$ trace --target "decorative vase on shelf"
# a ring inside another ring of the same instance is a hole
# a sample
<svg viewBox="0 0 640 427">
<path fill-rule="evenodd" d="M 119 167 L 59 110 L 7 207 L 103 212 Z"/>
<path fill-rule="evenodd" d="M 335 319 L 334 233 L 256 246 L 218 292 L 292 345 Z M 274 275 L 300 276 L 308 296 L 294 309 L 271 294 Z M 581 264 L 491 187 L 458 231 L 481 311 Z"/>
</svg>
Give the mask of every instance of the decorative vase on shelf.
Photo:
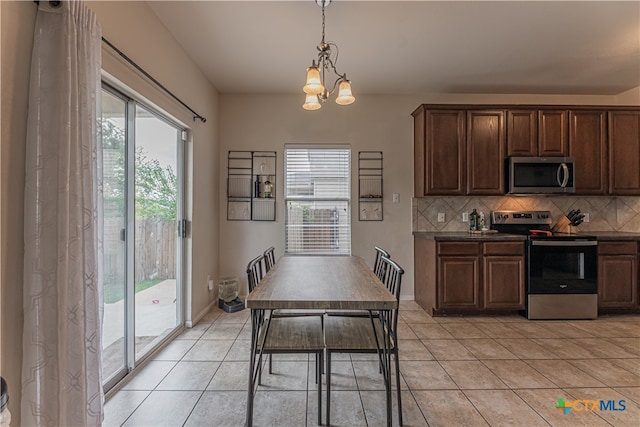
<svg viewBox="0 0 640 427">
<path fill-rule="evenodd" d="M 270 182 L 269 177 L 268 176 L 264 183 L 263 188 L 264 189 L 263 193 L 265 198 L 272 198 L 273 185 L 271 181 Z"/>
</svg>

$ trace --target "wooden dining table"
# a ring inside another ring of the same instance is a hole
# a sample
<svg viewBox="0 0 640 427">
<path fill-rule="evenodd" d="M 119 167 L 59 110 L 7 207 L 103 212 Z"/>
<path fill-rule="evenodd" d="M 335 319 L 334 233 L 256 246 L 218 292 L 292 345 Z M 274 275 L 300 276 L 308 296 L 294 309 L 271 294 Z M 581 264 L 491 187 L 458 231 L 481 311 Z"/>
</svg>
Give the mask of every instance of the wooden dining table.
<svg viewBox="0 0 640 427">
<path fill-rule="evenodd" d="M 398 303 L 395 297 L 377 277 L 362 258 L 355 256 L 313 256 L 289 255 L 280 258 L 246 299 L 246 307 L 251 310 L 252 326 L 252 335 L 246 425 L 251 427 L 253 422 L 253 401 L 256 385 L 256 373 L 262 361 L 261 354 L 256 356 L 261 327 L 268 323 L 262 321 L 270 311 L 282 309 L 305 310 L 367 310 L 376 316 L 397 308 Z M 392 413 L 389 338 L 386 331 L 382 331 L 385 336 L 379 351 L 387 397 L 387 425 L 391 426 Z"/>
</svg>

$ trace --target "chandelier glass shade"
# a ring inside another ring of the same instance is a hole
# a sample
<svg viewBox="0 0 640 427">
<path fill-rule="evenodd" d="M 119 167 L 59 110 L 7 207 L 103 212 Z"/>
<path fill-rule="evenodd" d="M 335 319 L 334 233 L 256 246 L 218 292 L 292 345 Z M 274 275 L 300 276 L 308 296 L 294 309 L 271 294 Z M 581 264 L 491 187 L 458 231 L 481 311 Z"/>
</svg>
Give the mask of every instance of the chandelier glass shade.
<svg viewBox="0 0 640 427">
<path fill-rule="evenodd" d="M 318 52 L 317 62 L 313 58 L 311 66 L 307 68 L 307 75 L 305 84 L 303 90 L 306 95 L 305 102 L 302 107 L 307 110 L 316 110 L 321 108 L 321 103 L 325 102 L 337 89 L 338 95 L 335 102 L 340 105 L 348 105 L 354 102 L 355 98 L 352 93 L 351 88 L 351 83 L 347 78 L 346 73 L 339 73 L 336 67 L 338 58 L 338 46 L 332 42 L 325 42 L 325 8 L 330 2 L 330 0 L 316 0 L 316 2 L 322 9 L 322 39 L 320 44 L 317 48 Z M 326 86 L 327 78 L 332 78 L 332 75 L 336 78 L 330 89 Z"/>
</svg>

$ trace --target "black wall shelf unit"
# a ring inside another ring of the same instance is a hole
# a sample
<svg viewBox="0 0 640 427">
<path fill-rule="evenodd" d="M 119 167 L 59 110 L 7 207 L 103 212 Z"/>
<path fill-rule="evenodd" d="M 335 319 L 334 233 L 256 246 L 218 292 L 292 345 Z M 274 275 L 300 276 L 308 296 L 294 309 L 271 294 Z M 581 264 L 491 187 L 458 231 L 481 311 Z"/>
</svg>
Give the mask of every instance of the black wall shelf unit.
<svg viewBox="0 0 640 427">
<path fill-rule="evenodd" d="M 229 151 L 227 169 L 227 220 L 234 221 L 275 221 L 276 201 L 276 168 L 277 162 L 276 151 Z"/>
<path fill-rule="evenodd" d="M 364 221 L 383 221 L 383 155 L 382 151 L 360 151 L 358 154 L 358 170 L 359 202 L 358 206 L 359 214 L 359 220 Z"/>
</svg>

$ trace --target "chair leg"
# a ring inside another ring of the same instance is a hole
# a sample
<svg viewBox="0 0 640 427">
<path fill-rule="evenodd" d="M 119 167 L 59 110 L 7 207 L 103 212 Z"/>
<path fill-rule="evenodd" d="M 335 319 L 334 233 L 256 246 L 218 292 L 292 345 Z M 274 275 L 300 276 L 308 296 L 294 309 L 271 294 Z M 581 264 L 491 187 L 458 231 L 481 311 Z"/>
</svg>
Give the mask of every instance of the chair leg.
<svg viewBox="0 0 640 427">
<path fill-rule="evenodd" d="M 321 374 L 319 374 L 319 370 L 317 368 L 315 371 L 315 380 L 317 385 L 320 380 L 321 382 Z M 318 367 L 320 362 L 319 357 L 319 353 L 316 353 L 315 355 L 315 359 L 316 367 Z"/>
<path fill-rule="evenodd" d="M 273 355 L 269 355 L 268 357 L 269 361 L 269 374 L 272 374 L 272 365 Z"/>
<path fill-rule="evenodd" d="M 401 395 L 400 376 L 399 363 L 399 359 L 397 349 L 394 353 L 395 364 L 396 370 L 396 379 L 397 395 L 398 417 L 399 426 L 403 426 L 402 408 Z"/>
<path fill-rule="evenodd" d="M 321 405 L 322 399 L 322 381 L 321 383 L 322 367 L 324 362 L 322 352 L 316 354 L 316 376 L 318 380 L 317 382 L 318 386 L 318 425 L 322 425 L 322 409 Z"/>
<path fill-rule="evenodd" d="M 327 426 L 331 426 L 330 417 L 330 404 L 331 400 L 330 396 L 331 384 L 331 352 L 327 350 L 326 373 L 326 387 L 327 391 L 326 404 L 326 417 L 325 421 Z"/>
<path fill-rule="evenodd" d="M 323 315 L 320 317 L 321 321 L 321 326 L 322 334 L 324 337 L 324 321 L 325 315 Z M 322 364 L 320 372 L 321 372 L 321 375 L 325 373 L 325 369 L 324 364 Z M 323 351 L 323 356 L 324 354 L 324 349 Z"/>
</svg>

